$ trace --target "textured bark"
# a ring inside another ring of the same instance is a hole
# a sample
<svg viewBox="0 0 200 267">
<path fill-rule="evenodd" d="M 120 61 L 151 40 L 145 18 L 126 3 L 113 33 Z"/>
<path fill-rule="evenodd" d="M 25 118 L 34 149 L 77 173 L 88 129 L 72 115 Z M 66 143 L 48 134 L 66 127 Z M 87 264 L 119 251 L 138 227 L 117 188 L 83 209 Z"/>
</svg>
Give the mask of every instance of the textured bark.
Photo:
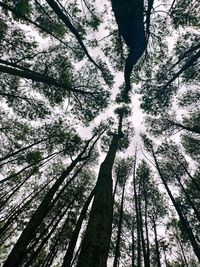
<svg viewBox="0 0 200 267">
<path fill-rule="evenodd" d="M 106 267 L 109 250 L 112 227 L 113 208 L 112 175 L 112 170 L 118 146 L 119 139 L 122 137 L 122 116 L 120 116 L 119 125 L 117 134 L 113 134 L 113 137 L 108 151 L 105 159 L 102 163 L 100 167 L 98 178 L 96 185 L 96 189 L 93 203 L 91 209 L 88 223 L 84 238 L 82 242 L 80 254 L 78 260 L 77 267 Z"/>
</svg>

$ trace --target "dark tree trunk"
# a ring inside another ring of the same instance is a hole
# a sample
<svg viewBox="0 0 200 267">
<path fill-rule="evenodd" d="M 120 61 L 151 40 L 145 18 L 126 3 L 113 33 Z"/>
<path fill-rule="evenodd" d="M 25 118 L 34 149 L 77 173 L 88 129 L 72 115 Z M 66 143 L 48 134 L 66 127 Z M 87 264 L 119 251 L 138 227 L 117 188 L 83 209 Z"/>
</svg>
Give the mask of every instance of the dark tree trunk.
<svg viewBox="0 0 200 267">
<path fill-rule="evenodd" d="M 154 152 L 152 148 L 152 153 L 155 163 L 157 170 L 162 181 L 169 196 L 179 216 L 180 220 L 181 223 L 185 233 L 186 233 L 190 241 L 193 248 L 194 252 L 198 259 L 198 260 L 200 264 L 200 248 L 196 240 L 192 230 L 190 226 L 181 209 L 181 207 L 179 203 L 175 200 L 171 192 L 163 175 L 161 170 Z"/>
<path fill-rule="evenodd" d="M 123 214 L 124 198 L 125 189 L 126 179 L 123 184 L 122 196 L 121 201 L 120 210 L 118 226 L 117 239 L 116 241 L 115 254 L 114 260 L 113 267 L 115 267 L 119 266 L 120 250 L 121 233 L 122 229 L 123 218 Z"/>
<path fill-rule="evenodd" d="M 141 267 L 141 244 L 140 235 L 141 237 L 140 232 L 140 222 L 139 215 L 138 202 L 138 198 L 136 186 L 136 163 L 134 163 L 134 166 L 133 181 L 134 197 L 136 218 L 136 222 L 137 236 L 137 267 Z"/>
<path fill-rule="evenodd" d="M 26 170 L 30 169 L 32 167 L 34 168 L 36 166 L 38 167 L 42 165 L 50 160 L 56 155 L 57 155 L 64 151 L 62 149 L 61 151 L 55 152 L 33 163 L 26 166 L 17 172 L 8 176 L 9 177 L 3 178 L 5 179 L 0 180 L 0 184 L 2 184 L 9 180 L 14 178 L 18 176 L 24 172 Z M 8 162 L 5 163 L 0 166 L 7 164 Z M 12 161 L 14 161 L 13 159 Z M 41 162 L 43 163 L 40 163 Z"/>
<path fill-rule="evenodd" d="M 160 257 L 160 253 L 158 240 L 157 233 L 156 224 L 154 216 L 152 217 L 153 223 L 154 235 L 156 250 L 156 257 L 157 267 L 161 267 Z"/>
<path fill-rule="evenodd" d="M 131 248 L 132 251 L 131 260 L 132 267 L 136 266 L 135 265 L 135 243 L 134 228 L 134 219 L 132 223 L 131 235 L 132 239 Z"/>
<path fill-rule="evenodd" d="M 29 18 L 23 15 L 21 15 L 23 14 L 10 6 L 4 3 L 0 2 L 0 6 L 5 9 L 12 12 L 12 13 L 18 17 L 19 17 L 23 20 L 31 24 L 37 28 L 41 31 L 46 33 L 51 36 L 55 39 L 59 41 L 61 43 L 66 47 L 73 50 L 70 46 L 61 39 L 55 35 L 52 31 L 47 29 L 48 28 L 45 28 L 39 24 L 34 21 L 33 21 Z"/>
<path fill-rule="evenodd" d="M 122 119 L 123 115 L 121 115 L 119 122 L 118 133 L 114 134 L 108 151 L 105 159 L 102 163 L 100 167 L 98 178 L 96 185 L 96 189 L 93 203 L 91 209 L 88 223 L 84 238 L 82 242 L 80 254 L 78 260 L 77 267 L 107 267 L 107 259 L 109 251 L 112 228 L 113 210 L 112 174 L 112 170 L 118 146 L 119 139 L 122 137 Z"/>
<path fill-rule="evenodd" d="M 82 40 L 81 36 L 79 33 L 70 21 L 70 20 L 67 16 L 62 10 L 56 2 L 57 1 L 51 0 L 46 0 L 46 1 L 48 4 L 53 10 L 60 20 L 62 20 L 65 25 L 71 32 L 76 38 L 82 49 L 89 60 L 91 62 L 104 74 L 106 74 L 105 73 L 101 67 L 96 63 L 90 55 Z"/>
<path fill-rule="evenodd" d="M 180 248 L 181 248 L 181 252 L 183 260 L 183 266 L 188 267 L 190 266 L 188 265 L 184 250 L 183 245 L 181 241 L 182 240 L 179 240 Z"/>
<path fill-rule="evenodd" d="M 150 267 L 150 255 L 149 240 L 148 223 L 147 219 L 148 215 L 148 199 L 146 185 L 144 181 L 143 180 L 144 196 L 145 204 L 144 202 L 145 208 L 145 212 L 144 216 L 145 216 L 144 222 L 145 226 L 146 242 L 146 266 L 149 267 Z"/>
<path fill-rule="evenodd" d="M 16 267 L 21 266 L 21 263 L 26 256 L 28 250 L 28 246 L 35 236 L 38 228 L 43 221 L 46 216 L 53 206 L 52 201 L 53 198 L 55 194 L 64 181 L 79 162 L 86 160 L 87 156 L 83 157 L 86 152 L 90 142 L 94 137 L 94 135 L 86 144 L 83 149 L 76 158 L 61 175 L 46 194 L 35 212 L 32 216 L 22 233 L 18 240 L 14 246 L 3 266 L 4 267 Z M 93 146 L 99 138 L 101 136 L 97 136 L 99 137 L 94 141 Z M 69 179 L 68 184 L 70 181 Z"/>
<path fill-rule="evenodd" d="M 77 241 L 81 228 L 84 219 L 85 219 L 87 211 L 93 197 L 95 192 L 95 187 L 90 194 L 83 207 L 77 222 L 72 234 L 64 259 L 62 266 L 63 267 L 70 267 L 73 257 L 74 251 Z"/>
<path fill-rule="evenodd" d="M 36 258 L 37 256 L 40 252 L 53 233 L 61 220 L 65 215 L 70 208 L 76 200 L 77 197 L 80 192 L 78 192 L 64 210 L 62 212 L 63 207 L 66 205 L 68 201 L 66 201 L 62 207 L 54 217 L 50 223 L 41 233 L 34 241 L 29 249 L 29 253 L 33 248 L 35 250 L 30 257 L 24 267 L 29 267 Z M 42 239 L 43 237 L 43 239 L 38 247 L 37 246 L 37 243 Z M 45 237 L 45 235 L 48 231 L 48 233 Z M 54 224 L 54 222 L 57 219 L 57 220 Z M 58 213 L 59 214 L 59 218 L 58 215 Z M 58 219 L 56 218 L 58 217 Z M 52 226 L 52 228 L 50 227 Z M 36 246 L 37 248 L 36 250 Z M 51 231 L 50 229 L 51 228 Z"/>
<path fill-rule="evenodd" d="M 174 169 L 171 166 L 171 168 L 175 175 L 176 179 L 178 182 L 183 192 L 184 193 L 187 200 L 193 210 L 195 215 L 196 215 L 198 222 L 200 222 L 200 214 L 198 210 L 195 206 L 195 205 L 192 200 L 186 189 L 184 187 L 179 177 L 176 173 Z"/>
<path fill-rule="evenodd" d="M 148 265 L 148 261 L 146 251 L 146 246 L 144 236 L 144 230 L 143 228 L 144 226 L 142 213 L 141 200 L 139 195 L 138 200 L 138 206 L 139 218 L 140 224 L 139 224 L 141 236 L 142 248 L 143 254 L 144 266 L 147 267 Z"/>
<path fill-rule="evenodd" d="M 200 186 L 196 181 L 192 175 L 190 173 L 187 168 L 179 158 L 174 154 L 174 155 L 179 163 L 185 171 L 190 179 L 191 179 L 192 183 L 196 186 L 196 188 L 200 193 Z"/>
<path fill-rule="evenodd" d="M 41 187 L 38 191 L 39 192 L 32 192 L 29 196 L 22 200 L 22 202 L 14 207 L 14 209 L 10 210 L 9 216 L 6 216 L 6 218 L 0 222 L 4 222 L 2 221 L 6 220 L 5 224 L 0 228 L 0 237 L 1 237 L 10 225 L 16 220 L 20 213 L 26 210 L 31 202 L 39 195 L 39 193 L 47 187 L 47 184 L 45 184 L 45 185 Z M 51 182 L 53 179 L 50 181 Z"/>
</svg>

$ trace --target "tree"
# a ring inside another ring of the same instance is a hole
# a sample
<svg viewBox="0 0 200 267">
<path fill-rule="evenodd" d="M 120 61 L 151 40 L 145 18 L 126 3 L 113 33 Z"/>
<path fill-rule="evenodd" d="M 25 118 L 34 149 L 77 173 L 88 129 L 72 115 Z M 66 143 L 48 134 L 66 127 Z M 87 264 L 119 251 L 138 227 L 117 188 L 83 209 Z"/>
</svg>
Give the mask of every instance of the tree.
<svg viewBox="0 0 200 267">
<path fill-rule="evenodd" d="M 51 0 L 42 1 L 34 0 L 19 0 L 15 1 L 1 0 L 0 5 L 0 108 L 0 171 L 0 265 L 5 266 L 43 267 L 76 266 L 152 267 L 157 266 L 198 266 L 200 259 L 200 246 L 199 231 L 200 217 L 199 194 L 199 91 L 198 93 L 200 48 L 199 41 L 199 22 L 200 6 L 197 0 L 160 1 L 158 6 L 154 0 L 143 1 L 135 0 L 128 1 L 104 0 L 100 6 L 98 1 L 79 0 L 75 1 Z M 140 126 L 134 122 L 139 119 L 135 108 L 140 93 L 140 107 L 146 118 L 145 132 L 141 141 L 139 136 Z M 132 130 L 134 125 L 138 125 L 138 129 Z M 133 147 L 137 148 L 134 156 Z"/>
</svg>

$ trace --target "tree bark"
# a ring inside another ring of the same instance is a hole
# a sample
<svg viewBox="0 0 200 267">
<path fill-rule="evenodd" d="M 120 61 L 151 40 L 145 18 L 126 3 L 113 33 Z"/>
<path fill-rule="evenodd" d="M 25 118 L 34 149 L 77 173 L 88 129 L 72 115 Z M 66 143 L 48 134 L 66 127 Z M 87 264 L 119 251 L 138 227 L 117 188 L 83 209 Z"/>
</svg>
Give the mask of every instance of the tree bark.
<svg viewBox="0 0 200 267">
<path fill-rule="evenodd" d="M 113 136 L 109 149 L 105 158 L 100 167 L 98 178 L 96 185 L 96 189 L 94 199 L 90 213 L 88 224 L 86 230 L 85 235 L 82 242 L 80 254 L 78 260 L 77 267 L 106 267 L 110 244 L 111 235 L 112 229 L 113 207 L 112 176 L 112 170 L 118 146 L 119 139 L 122 137 L 122 122 L 123 114 L 121 114 L 119 121 L 118 132 L 117 134 L 113 134 Z"/>
</svg>

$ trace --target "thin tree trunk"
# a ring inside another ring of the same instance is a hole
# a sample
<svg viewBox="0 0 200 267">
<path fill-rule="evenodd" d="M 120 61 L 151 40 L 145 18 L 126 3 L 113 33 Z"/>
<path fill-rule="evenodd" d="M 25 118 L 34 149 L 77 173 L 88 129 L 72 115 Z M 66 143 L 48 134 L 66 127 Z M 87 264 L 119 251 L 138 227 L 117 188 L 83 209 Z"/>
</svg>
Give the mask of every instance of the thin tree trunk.
<svg viewBox="0 0 200 267">
<path fill-rule="evenodd" d="M 131 260 L 132 267 L 136 266 L 135 265 L 135 244 L 134 229 L 134 220 L 132 223 L 131 235 L 132 239 L 131 247 L 132 251 Z"/>
<path fill-rule="evenodd" d="M 188 265 L 186 257 L 184 252 L 183 245 L 180 239 L 179 242 L 180 246 L 183 259 L 184 265 L 185 267 L 189 267 L 189 265 Z"/>
<path fill-rule="evenodd" d="M 143 183 L 144 192 L 145 208 L 145 215 L 144 213 L 145 219 L 144 223 L 145 225 L 146 241 L 146 266 L 149 267 L 150 267 L 150 255 L 149 240 L 148 224 L 147 218 L 148 216 L 148 198 L 147 194 L 146 185 L 147 184 Z"/>
<path fill-rule="evenodd" d="M 158 241 L 157 234 L 156 224 L 154 216 L 152 217 L 153 223 L 154 235 L 155 241 L 156 251 L 156 255 L 157 267 L 161 267 L 160 254 L 159 245 Z"/>
<path fill-rule="evenodd" d="M 190 196 L 186 190 L 185 189 L 179 177 L 176 173 L 174 169 L 171 166 L 171 168 L 175 175 L 176 179 L 178 182 L 183 192 L 184 193 L 187 200 L 193 210 L 195 215 L 196 215 L 198 221 L 200 224 L 200 214 L 198 210 L 196 209 L 195 205 L 190 197 Z"/>
<path fill-rule="evenodd" d="M 196 240 L 192 230 L 187 220 L 184 216 L 182 212 L 181 208 L 179 204 L 174 198 L 166 182 L 161 170 L 154 152 L 152 148 L 152 153 L 155 163 L 157 170 L 162 181 L 169 196 L 179 216 L 180 220 L 180 221 L 185 232 L 187 234 L 193 248 L 194 252 L 198 259 L 198 260 L 200 264 L 200 248 Z"/>
<path fill-rule="evenodd" d="M 48 4 L 53 10 L 58 17 L 58 18 L 62 20 L 66 27 L 70 30 L 77 40 L 85 54 L 89 60 L 91 62 L 104 74 L 105 74 L 104 70 L 96 63 L 90 55 L 87 49 L 84 44 L 80 35 L 76 29 L 72 24 L 67 16 L 62 10 L 57 3 L 53 0 L 46 0 L 46 1 Z"/>
<path fill-rule="evenodd" d="M 68 200 L 67 199 L 59 212 L 58 210 L 58 212 L 50 223 L 43 232 L 39 235 L 35 241 L 29 249 L 29 251 L 34 248 L 35 248 L 40 239 L 44 236 L 47 231 L 48 233 L 45 237 L 44 237 L 41 243 L 31 256 L 28 261 L 24 267 L 29 267 L 40 252 L 43 247 L 51 236 L 52 234 L 55 230 L 61 220 L 74 203 L 76 201 L 77 197 L 80 193 L 80 190 L 79 190 L 64 210 L 62 212 L 63 207 L 67 204 Z M 53 226 L 51 230 L 49 232 L 48 231 L 58 216 L 59 213 L 59 217 L 56 222 Z"/>
<path fill-rule="evenodd" d="M 77 222 L 72 234 L 64 259 L 62 266 L 63 267 L 70 267 L 73 257 L 75 247 L 76 247 L 77 240 L 80 232 L 83 221 L 85 219 L 87 211 L 93 197 L 95 192 L 95 187 L 91 192 L 83 207 Z"/>
<path fill-rule="evenodd" d="M 43 142 L 49 139 L 50 137 L 46 138 L 45 138 L 37 141 L 27 146 L 13 152 L 10 152 L 12 153 L 6 155 L 1 158 L 0 157 L 0 162 L 5 160 L 18 154 L 30 148 Z"/>
<path fill-rule="evenodd" d="M 174 155 L 179 163 L 185 171 L 190 179 L 191 179 L 192 183 L 196 186 L 196 188 L 200 193 L 200 186 L 199 185 L 194 178 L 190 173 L 187 168 L 183 163 L 177 156 L 175 153 Z"/>
<path fill-rule="evenodd" d="M 139 225 L 141 236 L 142 247 L 143 253 L 144 266 L 147 267 L 148 265 L 148 263 L 146 251 L 146 246 L 144 236 L 144 232 L 143 227 L 144 225 L 142 215 L 141 200 L 141 196 L 139 196 L 138 199 L 138 205 L 139 221 L 140 221 Z"/>
<path fill-rule="evenodd" d="M 26 256 L 28 246 L 35 236 L 38 228 L 52 207 L 52 200 L 54 196 L 63 182 L 68 176 L 78 163 L 87 159 L 88 156 L 83 157 L 86 152 L 90 142 L 92 141 L 95 136 L 95 134 L 86 144 L 83 149 L 76 158 L 61 175 L 46 194 L 35 212 L 32 216 L 22 233 L 9 255 L 4 264 L 3 267 L 16 267 L 21 266 L 21 263 Z M 94 140 L 92 147 L 91 146 L 90 151 L 96 143 L 99 138 L 100 138 L 100 134 L 95 141 Z"/>
<path fill-rule="evenodd" d="M 141 267 L 141 249 L 140 232 L 140 223 L 138 207 L 138 197 L 136 187 L 136 161 L 134 164 L 133 181 L 134 197 L 136 218 L 137 232 L 137 267 Z"/>
<path fill-rule="evenodd" d="M 119 266 L 120 250 L 121 233 L 122 229 L 123 219 L 123 214 L 124 198 L 125 189 L 126 179 L 123 184 L 122 196 L 121 201 L 120 210 L 118 226 L 117 239 L 116 241 L 115 254 L 114 260 L 113 267 L 115 267 Z"/>
<path fill-rule="evenodd" d="M 195 133 L 200 134 L 200 128 L 198 126 L 194 127 L 190 127 L 185 125 L 183 125 L 180 123 L 170 120 L 168 121 L 173 124 L 173 125 L 178 127 L 179 128 L 184 129 L 182 130 L 187 130 L 187 131 Z"/>
<path fill-rule="evenodd" d="M 5 9 L 12 12 L 15 15 L 21 18 L 22 18 L 22 20 L 26 21 L 31 24 L 35 26 L 37 28 L 43 32 L 47 33 L 48 34 L 53 37 L 61 43 L 66 47 L 69 49 L 73 50 L 70 46 L 61 39 L 58 37 L 52 32 L 42 26 L 34 21 L 33 21 L 29 18 L 23 15 L 15 9 L 14 9 L 10 6 L 4 3 L 0 2 L 0 6 Z"/>
<path fill-rule="evenodd" d="M 19 215 L 21 211 L 22 212 L 26 210 L 26 209 L 32 201 L 36 198 L 38 194 L 48 186 L 48 184 L 45 184 L 40 188 L 38 192 L 32 192 L 31 195 L 28 196 L 24 199 L 23 199 L 21 203 L 17 205 L 10 211 L 10 215 L 6 217 L 7 221 L 5 223 L 0 229 L 0 237 L 2 236 L 7 229 L 15 220 Z M 54 180 L 54 178 L 50 181 L 50 182 Z M 2 223 L 5 219 L 1 221 Z M 26 199 L 30 198 L 29 199 L 29 200 Z M 27 202 L 24 201 L 28 200 L 27 201 Z"/>
</svg>

